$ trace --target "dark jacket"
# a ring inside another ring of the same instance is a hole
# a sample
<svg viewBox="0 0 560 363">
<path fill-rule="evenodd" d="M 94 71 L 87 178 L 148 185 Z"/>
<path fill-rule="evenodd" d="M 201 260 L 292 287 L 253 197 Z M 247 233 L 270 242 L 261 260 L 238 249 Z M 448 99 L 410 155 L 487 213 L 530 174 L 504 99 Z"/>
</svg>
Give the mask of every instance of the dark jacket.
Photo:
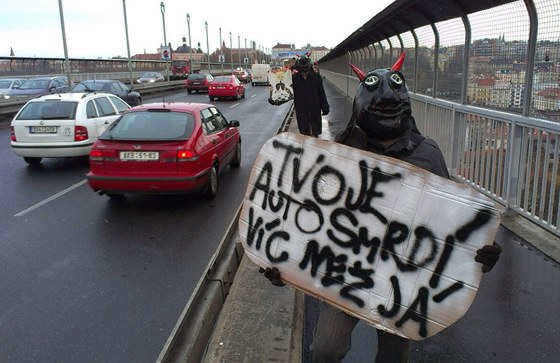
<svg viewBox="0 0 560 363">
<path fill-rule="evenodd" d="M 429 171 L 439 176 L 450 179 L 450 177 L 443 155 L 437 144 L 434 140 L 425 138 L 416 129 L 414 120 L 411 115 L 411 127 L 403 136 L 398 139 L 389 147 L 385 148 L 373 140 L 368 140 L 367 136 L 364 131 L 355 125 L 351 125 L 336 137 L 334 141 L 353 147 L 402 160 L 409 163 Z"/>
<path fill-rule="evenodd" d="M 294 106 L 299 130 L 301 134 L 316 136 L 322 133 L 322 123 L 321 114 L 329 114 L 329 107 L 321 75 L 311 70 L 308 75 L 307 79 L 304 79 L 300 72 L 294 72 L 292 79 L 294 98 Z"/>
</svg>

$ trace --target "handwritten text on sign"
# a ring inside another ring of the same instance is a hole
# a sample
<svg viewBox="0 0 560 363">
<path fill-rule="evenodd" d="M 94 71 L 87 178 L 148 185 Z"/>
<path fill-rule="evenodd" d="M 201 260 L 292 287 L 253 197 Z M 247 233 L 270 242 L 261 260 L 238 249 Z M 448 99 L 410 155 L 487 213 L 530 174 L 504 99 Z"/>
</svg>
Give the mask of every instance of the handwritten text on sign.
<svg viewBox="0 0 560 363">
<path fill-rule="evenodd" d="M 431 336 L 458 320 L 468 309 L 474 299 L 481 277 L 481 265 L 473 260 L 477 249 L 493 242 L 499 223 L 499 214 L 492 201 L 473 189 L 437 176 L 404 162 L 334 143 L 291 133 L 282 133 L 269 140 L 262 149 L 254 165 L 244 200 L 239 226 L 241 239 L 247 254 L 258 266 L 277 266 L 284 281 L 382 329 L 416 340 Z"/>
</svg>

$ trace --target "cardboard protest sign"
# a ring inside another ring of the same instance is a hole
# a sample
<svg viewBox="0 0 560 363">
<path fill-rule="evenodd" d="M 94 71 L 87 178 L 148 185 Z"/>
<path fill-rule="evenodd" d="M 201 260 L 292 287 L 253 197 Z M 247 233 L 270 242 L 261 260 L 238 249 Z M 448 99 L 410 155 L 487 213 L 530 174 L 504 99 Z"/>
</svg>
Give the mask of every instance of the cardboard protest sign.
<svg viewBox="0 0 560 363">
<path fill-rule="evenodd" d="M 293 93 L 292 78 L 292 74 L 290 69 L 276 69 L 269 71 L 268 76 L 271 92 L 271 99 L 274 101 L 288 101 L 294 99 Z"/>
<path fill-rule="evenodd" d="M 462 317 L 474 300 L 481 277 L 481 265 L 473 260 L 477 249 L 486 244 L 492 244 L 500 222 L 499 213 L 492 200 L 469 187 L 440 177 L 407 163 L 328 141 L 291 133 L 281 133 L 266 142 L 255 162 L 244 199 L 239 224 L 240 237 L 248 257 L 261 267 L 277 266 L 280 271 L 283 281 L 305 292 L 328 302 L 376 327 L 407 338 L 418 340 L 434 335 Z"/>
</svg>

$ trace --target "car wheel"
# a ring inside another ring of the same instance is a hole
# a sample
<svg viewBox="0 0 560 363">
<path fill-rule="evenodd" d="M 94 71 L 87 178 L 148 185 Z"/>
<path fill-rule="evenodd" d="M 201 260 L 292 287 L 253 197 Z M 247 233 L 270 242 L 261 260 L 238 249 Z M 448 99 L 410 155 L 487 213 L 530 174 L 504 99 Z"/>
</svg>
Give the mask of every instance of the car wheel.
<svg viewBox="0 0 560 363">
<path fill-rule="evenodd" d="M 253 87 L 254 85 L 255 87 L 255 83 L 251 83 Z"/>
<path fill-rule="evenodd" d="M 142 99 L 140 98 L 138 98 L 137 103 L 137 105 L 142 105 Z"/>
<path fill-rule="evenodd" d="M 244 90 L 241 96 L 242 99 L 246 98 L 245 97 L 245 92 Z"/>
<path fill-rule="evenodd" d="M 192 92 L 192 90 L 187 90 L 188 94 L 191 94 Z"/>
<path fill-rule="evenodd" d="M 40 164 L 42 160 L 42 158 L 40 157 L 24 157 L 24 159 L 29 165 L 36 166 Z"/>
<path fill-rule="evenodd" d="M 210 96 L 209 97 L 210 101 L 214 101 L 214 97 Z"/>
<path fill-rule="evenodd" d="M 240 167 L 241 159 L 241 141 L 238 141 L 235 152 L 234 158 L 230 163 L 230 167 L 235 168 L 236 168 Z"/>
<path fill-rule="evenodd" d="M 238 101 L 240 97 L 238 93 L 236 92 L 234 99 L 237 101 L 237 99 Z"/>
<path fill-rule="evenodd" d="M 216 165 L 213 165 L 210 171 L 206 189 L 206 196 L 208 199 L 212 199 L 217 195 L 218 191 L 218 170 Z"/>
</svg>

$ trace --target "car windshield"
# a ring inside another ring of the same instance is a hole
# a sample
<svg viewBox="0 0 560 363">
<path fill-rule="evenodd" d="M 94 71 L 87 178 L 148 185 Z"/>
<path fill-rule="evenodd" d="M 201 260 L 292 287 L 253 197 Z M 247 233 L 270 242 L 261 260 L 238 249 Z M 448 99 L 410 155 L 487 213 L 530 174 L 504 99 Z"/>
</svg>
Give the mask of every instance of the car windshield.
<svg viewBox="0 0 560 363">
<path fill-rule="evenodd" d="M 45 89 L 49 86 L 50 80 L 44 79 L 42 80 L 29 80 L 23 83 L 19 88 L 22 89 Z"/>
<path fill-rule="evenodd" d="M 155 141 L 162 140 L 184 140 L 190 137 L 194 129 L 195 120 L 193 115 L 189 113 L 169 111 L 165 110 L 150 110 L 146 111 L 142 111 L 126 113 L 108 129 L 101 137 L 101 139 L 110 140 L 151 140 Z"/>
<path fill-rule="evenodd" d="M 38 120 L 60 119 L 58 120 L 67 119 L 74 119 L 77 105 L 77 102 L 61 101 L 30 102 L 25 105 L 17 117 L 18 120 Z"/>
<path fill-rule="evenodd" d="M 221 77 L 219 76 L 214 78 L 214 82 L 230 83 L 231 81 L 231 77 Z"/>
<path fill-rule="evenodd" d="M 155 73 L 144 73 L 142 76 L 142 78 L 156 78 L 157 76 L 157 74 Z"/>
</svg>

